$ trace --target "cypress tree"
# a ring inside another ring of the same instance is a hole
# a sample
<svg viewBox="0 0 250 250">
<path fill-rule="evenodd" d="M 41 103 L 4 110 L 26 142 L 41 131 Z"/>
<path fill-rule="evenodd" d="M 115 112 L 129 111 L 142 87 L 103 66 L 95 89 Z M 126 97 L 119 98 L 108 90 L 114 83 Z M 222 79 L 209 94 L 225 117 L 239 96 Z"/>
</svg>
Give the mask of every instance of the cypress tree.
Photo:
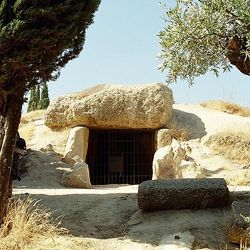
<svg viewBox="0 0 250 250">
<path fill-rule="evenodd" d="M 15 145 L 15 142 L 18 126 L 20 122 L 22 106 L 25 93 L 31 88 L 36 85 L 56 79 L 59 75 L 61 68 L 65 66 L 67 62 L 77 57 L 82 50 L 85 39 L 86 30 L 93 21 L 94 14 L 100 4 L 100 0 L 5 0 L 0 1 L 0 57 L 1 61 L 0 68 L 0 181 L 0 225 L 4 217 L 8 198 L 11 193 L 10 185 L 11 175 L 11 168 Z"/>
<path fill-rule="evenodd" d="M 30 91 L 30 97 L 29 99 L 27 112 L 30 112 L 34 110 L 34 104 L 36 97 L 36 92 L 35 87 L 32 87 Z"/>
<path fill-rule="evenodd" d="M 34 95 L 32 106 L 32 111 L 34 111 L 38 109 L 38 98 L 37 93 L 37 89 L 35 86 Z"/>
<path fill-rule="evenodd" d="M 48 87 L 46 83 L 45 82 L 42 86 L 41 96 L 39 104 L 39 109 L 47 109 L 48 105 L 49 107 L 50 99 L 49 101 Z"/>
<path fill-rule="evenodd" d="M 40 89 L 39 85 L 37 86 L 35 86 L 31 88 L 30 94 L 30 98 L 29 100 L 27 112 L 29 112 L 34 111 L 39 109 L 40 97 Z"/>
<path fill-rule="evenodd" d="M 40 109 L 40 105 L 39 107 L 40 103 L 39 105 L 41 96 L 40 93 L 40 85 L 37 85 L 36 88 L 36 93 L 37 103 L 36 107 L 37 105 L 36 109 Z"/>
</svg>

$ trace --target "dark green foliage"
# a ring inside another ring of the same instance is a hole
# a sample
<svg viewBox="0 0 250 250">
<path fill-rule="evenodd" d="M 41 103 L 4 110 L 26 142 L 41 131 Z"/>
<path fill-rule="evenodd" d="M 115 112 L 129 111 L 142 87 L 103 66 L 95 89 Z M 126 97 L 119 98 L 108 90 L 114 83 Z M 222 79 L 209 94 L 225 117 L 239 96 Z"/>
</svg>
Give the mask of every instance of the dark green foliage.
<svg viewBox="0 0 250 250">
<path fill-rule="evenodd" d="M 32 111 L 37 110 L 37 104 L 38 106 L 37 97 L 37 92 L 35 87 L 32 87 L 30 93 L 30 98 L 29 100 L 27 112 L 28 112 Z"/>
<path fill-rule="evenodd" d="M 46 83 L 44 84 L 43 84 L 41 93 L 41 97 L 39 103 L 39 109 L 47 109 L 47 106 L 48 108 L 50 102 L 48 92 L 48 88 Z"/>
<path fill-rule="evenodd" d="M 0 57 L 1 61 L 0 68 L 0 90 L 7 92 L 14 91 L 21 86 L 25 85 L 26 90 L 35 85 L 43 83 L 57 78 L 60 70 L 68 61 L 77 57 L 81 51 L 84 43 L 86 29 L 93 21 L 94 13 L 100 4 L 100 0 L 19 0 L 2 0 L 0 3 Z"/>
<path fill-rule="evenodd" d="M 39 109 L 40 95 L 40 85 L 37 85 L 36 88 L 36 95 L 38 107 Z"/>
<path fill-rule="evenodd" d="M 30 93 L 30 97 L 27 112 L 33 111 L 35 110 L 46 109 L 48 106 L 50 102 L 49 97 L 48 91 L 48 87 L 46 83 L 45 82 L 42 86 L 41 95 L 40 92 L 40 85 L 36 86 L 37 87 L 32 87 Z"/>
</svg>

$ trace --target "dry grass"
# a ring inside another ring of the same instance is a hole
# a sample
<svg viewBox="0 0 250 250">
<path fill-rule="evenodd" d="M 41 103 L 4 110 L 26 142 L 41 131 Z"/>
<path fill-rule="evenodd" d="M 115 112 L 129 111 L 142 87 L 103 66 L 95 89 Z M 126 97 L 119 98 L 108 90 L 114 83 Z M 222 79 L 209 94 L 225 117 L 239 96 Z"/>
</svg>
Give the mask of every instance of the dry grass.
<svg viewBox="0 0 250 250">
<path fill-rule="evenodd" d="M 228 131 L 225 131 L 225 132 L 214 135 L 210 137 L 206 144 L 212 147 L 215 152 L 216 153 L 222 155 L 236 163 L 246 164 L 250 164 L 250 133 L 245 132 L 239 133 L 232 132 Z"/>
<path fill-rule="evenodd" d="M 0 250 L 7 250 L 40 249 L 34 246 L 37 245 L 42 245 L 40 243 L 52 238 L 57 237 L 65 232 L 65 229 L 59 229 L 57 224 L 51 220 L 50 213 L 45 209 L 38 205 L 37 202 L 30 200 L 32 199 L 27 198 L 26 200 L 20 200 L 20 199 L 9 202 L 7 211 L 7 215 L 0 229 Z"/>
<path fill-rule="evenodd" d="M 248 169 L 244 170 L 239 172 L 241 173 L 232 174 L 234 175 L 225 178 L 228 185 L 233 186 L 249 186 L 250 184 L 250 170 Z"/>
<path fill-rule="evenodd" d="M 175 124 L 173 124 L 170 129 L 169 134 L 170 135 L 172 139 L 176 139 L 178 141 L 187 141 L 189 139 L 189 135 L 190 136 L 188 131 L 184 128 L 177 127 Z"/>
<path fill-rule="evenodd" d="M 218 110 L 224 112 L 231 114 L 233 114 L 245 117 L 250 117 L 250 107 L 243 107 L 237 104 L 220 100 L 212 100 L 208 101 L 201 103 L 201 107 L 202 106 L 206 108 Z"/>
</svg>

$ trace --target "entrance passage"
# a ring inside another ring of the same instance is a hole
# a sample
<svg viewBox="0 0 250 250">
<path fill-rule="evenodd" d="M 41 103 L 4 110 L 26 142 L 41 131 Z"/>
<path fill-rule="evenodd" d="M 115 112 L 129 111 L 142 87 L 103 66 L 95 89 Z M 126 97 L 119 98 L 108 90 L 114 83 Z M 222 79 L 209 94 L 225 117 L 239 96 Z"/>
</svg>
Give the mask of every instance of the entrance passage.
<svg viewBox="0 0 250 250">
<path fill-rule="evenodd" d="M 95 185 L 110 184 L 138 184 L 144 181 L 152 178 L 152 163 L 154 152 L 154 132 L 144 131 L 110 130 L 90 130 L 88 151 L 87 154 L 87 162 L 89 166 L 91 181 L 91 183 Z"/>
</svg>

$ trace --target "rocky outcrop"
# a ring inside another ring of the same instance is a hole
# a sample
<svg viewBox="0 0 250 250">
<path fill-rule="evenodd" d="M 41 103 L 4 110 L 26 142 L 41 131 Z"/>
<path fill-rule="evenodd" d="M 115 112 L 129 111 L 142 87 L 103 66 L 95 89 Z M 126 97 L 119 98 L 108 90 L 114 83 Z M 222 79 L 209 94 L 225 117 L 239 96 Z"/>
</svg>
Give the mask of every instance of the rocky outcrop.
<svg viewBox="0 0 250 250">
<path fill-rule="evenodd" d="M 87 164 L 82 162 L 79 162 L 74 165 L 71 172 L 62 174 L 61 183 L 64 186 L 74 188 L 91 188 L 91 185 L 89 173 L 89 169 Z"/>
<path fill-rule="evenodd" d="M 170 146 L 166 146 L 157 150 L 154 155 L 153 162 L 153 175 L 152 179 L 155 180 L 155 179 L 159 180 L 164 179 L 171 179 L 175 178 L 176 174 L 175 164 L 174 159 L 173 161 L 174 155 L 173 148 Z"/>
<path fill-rule="evenodd" d="M 91 128 L 99 128 L 110 129 L 114 128 L 127 129 L 132 129 L 149 128 L 156 129 L 164 126 L 170 120 L 172 113 L 172 105 L 173 101 L 172 92 L 168 87 L 163 84 L 157 83 L 138 86 L 99 85 L 79 93 L 63 96 L 56 98 L 50 105 L 45 116 L 45 124 L 52 129 L 57 130 L 67 127 L 85 126 Z"/>
<path fill-rule="evenodd" d="M 173 139 L 171 146 L 162 147 L 157 150 L 154 155 L 153 162 L 153 175 L 152 179 L 155 180 L 155 179 L 159 180 L 170 179 L 193 178 L 200 178 L 204 177 L 204 169 L 197 165 L 195 161 L 190 157 L 191 149 L 189 146 L 181 146 L 180 143 Z"/>
<path fill-rule="evenodd" d="M 89 130 L 88 128 L 84 127 L 76 127 L 72 129 L 71 129 L 66 146 L 63 161 L 69 164 L 73 164 L 77 162 L 85 162 L 86 158 L 87 150 L 88 146 Z"/>
<path fill-rule="evenodd" d="M 197 209 L 210 208 L 223 207 L 228 205 L 229 201 L 229 191 L 226 184 L 225 180 L 221 178 L 211 178 L 207 179 L 185 179 L 163 180 L 152 180 L 143 182 L 139 185 L 138 194 L 138 204 L 139 208 L 145 211 L 160 210 L 183 209 Z"/>
<path fill-rule="evenodd" d="M 197 165 L 195 161 L 190 161 L 182 160 L 182 162 L 177 166 L 179 175 L 177 178 L 203 178 L 205 177 L 204 170 L 203 168 L 198 165 Z"/>
<path fill-rule="evenodd" d="M 250 245 L 250 206 L 249 202 L 244 202 L 234 201 L 232 204 L 232 213 L 229 225 L 229 231 L 228 229 L 229 235 L 228 234 L 229 242 L 235 243 L 237 244 Z"/>
</svg>

